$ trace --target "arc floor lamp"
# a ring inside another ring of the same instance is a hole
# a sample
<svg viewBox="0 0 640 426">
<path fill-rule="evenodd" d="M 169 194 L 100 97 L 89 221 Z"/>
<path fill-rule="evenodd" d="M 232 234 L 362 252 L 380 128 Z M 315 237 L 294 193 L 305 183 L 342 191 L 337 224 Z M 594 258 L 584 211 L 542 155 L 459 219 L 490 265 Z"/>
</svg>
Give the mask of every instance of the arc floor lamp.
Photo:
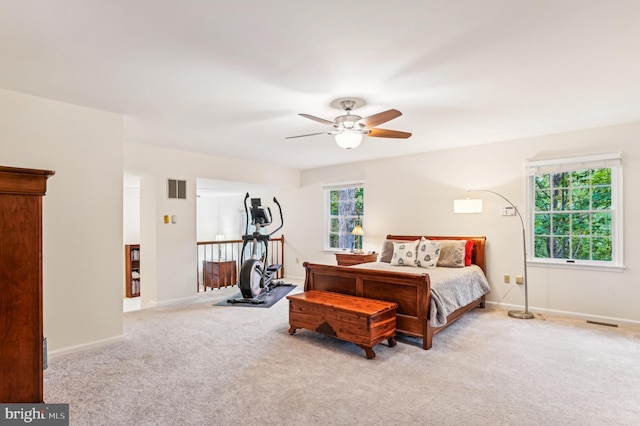
<svg viewBox="0 0 640 426">
<path fill-rule="evenodd" d="M 468 193 L 475 192 L 487 192 L 498 196 L 507 202 L 514 210 L 521 222 L 522 228 L 523 272 L 525 295 L 525 302 L 524 311 L 508 311 L 508 315 L 511 317 L 521 319 L 531 319 L 536 316 L 528 310 L 528 287 L 527 266 L 526 243 L 526 234 L 524 221 L 518 209 L 511 201 L 501 194 L 497 192 L 489 190 L 469 190 Z M 454 200 L 454 213 L 482 213 L 482 199 L 475 199 L 467 198 L 465 199 L 458 199 Z"/>
</svg>

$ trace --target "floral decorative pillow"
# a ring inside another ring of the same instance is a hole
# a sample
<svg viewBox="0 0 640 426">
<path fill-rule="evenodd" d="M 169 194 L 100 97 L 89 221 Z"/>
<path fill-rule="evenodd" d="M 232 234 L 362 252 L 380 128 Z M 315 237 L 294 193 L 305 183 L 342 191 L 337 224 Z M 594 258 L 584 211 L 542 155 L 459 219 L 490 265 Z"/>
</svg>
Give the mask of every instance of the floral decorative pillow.
<svg viewBox="0 0 640 426">
<path fill-rule="evenodd" d="M 466 240 L 439 240 L 441 247 L 440 256 L 437 262 L 437 266 L 442 267 L 465 267 L 466 244 Z"/>
<path fill-rule="evenodd" d="M 417 246 L 420 240 L 413 241 L 393 242 L 394 249 L 390 264 L 400 266 L 415 266 Z"/>
<path fill-rule="evenodd" d="M 435 240 L 430 240 L 423 237 L 420 241 L 417 248 L 416 261 L 416 266 L 424 268 L 432 269 L 436 267 L 440 256 L 441 246 L 439 242 Z"/>
</svg>

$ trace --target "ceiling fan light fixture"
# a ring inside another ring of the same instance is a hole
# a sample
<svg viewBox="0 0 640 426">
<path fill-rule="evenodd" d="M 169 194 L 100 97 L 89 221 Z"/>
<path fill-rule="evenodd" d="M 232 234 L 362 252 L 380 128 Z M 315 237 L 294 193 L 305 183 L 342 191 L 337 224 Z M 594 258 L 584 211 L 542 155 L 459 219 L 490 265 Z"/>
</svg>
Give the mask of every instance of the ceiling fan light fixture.
<svg viewBox="0 0 640 426">
<path fill-rule="evenodd" d="M 332 121 L 306 114 L 300 113 L 299 115 L 305 118 L 333 127 L 332 131 L 326 133 L 334 135 L 337 145 L 345 149 L 352 149 L 357 147 L 362 141 L 364 135 L 372 137 L 404 139 L 409 138 L 412 134 L 408 132 L 377 128 L 377 126 L 399 117 L 403 114 L 395 109 L 391 109 L 362 118 L 361 116 L 355 114 L 351 114 L 352 108 L 357 104 L 356 100 L 350 99 L 339 100 L 340 107 L 347 113 L 337 117 Z M 325 132 L 314 133 L 287 137 L 284 139 L 289 139 L 322 134 Z M 364 102 L 360 100 L 357 102 Z"/>
<path fill-rule="evenodd" d="M 345 149 L 350 149 L 355 148 L 360 145 L 363 137 L 361 133 L 355 131 L 349 130 L 343 130 L 335 135 L 335 140 L 338 146 Z"/>
</svg>

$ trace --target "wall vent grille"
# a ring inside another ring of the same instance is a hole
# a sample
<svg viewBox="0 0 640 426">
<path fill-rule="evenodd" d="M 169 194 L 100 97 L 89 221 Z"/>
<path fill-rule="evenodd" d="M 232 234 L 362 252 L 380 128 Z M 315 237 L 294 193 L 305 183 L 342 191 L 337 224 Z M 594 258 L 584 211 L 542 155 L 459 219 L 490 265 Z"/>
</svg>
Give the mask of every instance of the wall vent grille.
<svg viewBox="0 0 640 426">
<path fill-rule="evenodd" d="M 167 179 L 167 195 L 168 199 L 186 199 L 186 180 Z"/>
</svg>

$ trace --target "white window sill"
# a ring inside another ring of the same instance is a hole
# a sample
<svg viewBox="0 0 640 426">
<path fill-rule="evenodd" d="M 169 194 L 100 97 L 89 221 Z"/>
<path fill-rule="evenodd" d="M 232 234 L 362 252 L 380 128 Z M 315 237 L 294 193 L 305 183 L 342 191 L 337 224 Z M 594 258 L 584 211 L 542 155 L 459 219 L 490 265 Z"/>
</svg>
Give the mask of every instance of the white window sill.
<svg viewBox="0 0 640 426">
<path fill-rule="evenodd" d="M 350 249 L 323 249 L 323 252 L 326 253 L 330 254 L 341 253 L 350 253 L 353 251 Z"/>
<path fill-rule="evenodd" d="M 533 267 L 546 268 L 568 269 L 583 270 L 597 271 L 606 272 L 623 272 L 626 268 L 625 266 L 603 265 L 599 265 L 580 263 L 557 262 L 541 261 L 531 260 L 527 260 L 527 266 Z"/>
</svg>

